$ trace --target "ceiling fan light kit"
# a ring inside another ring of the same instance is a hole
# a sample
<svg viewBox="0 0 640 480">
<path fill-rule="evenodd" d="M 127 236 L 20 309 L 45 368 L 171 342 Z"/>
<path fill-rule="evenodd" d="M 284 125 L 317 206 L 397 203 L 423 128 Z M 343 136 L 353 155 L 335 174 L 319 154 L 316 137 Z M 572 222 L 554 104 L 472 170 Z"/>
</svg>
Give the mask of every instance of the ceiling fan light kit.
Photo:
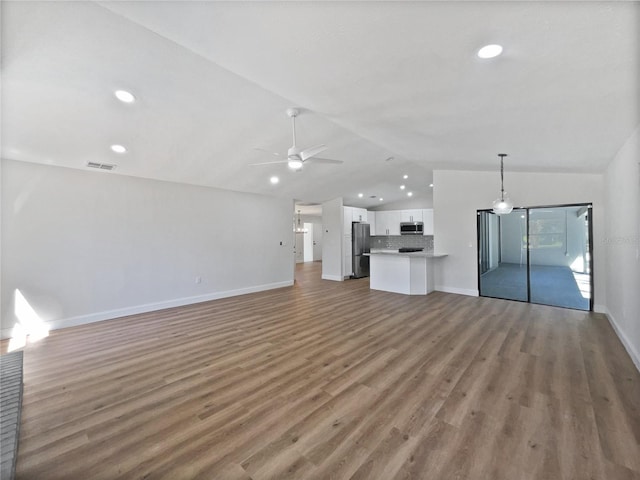
<svg viewBox="0 0 640 480">
<path fill-rule="evenodd" d="M 293 170 L 298 170 L 302 168 L 303 164 L 302 160 L 292 157 L 290 157 L 288 161 L 288 167 L 292 169 Z"/>
<path fill-rule="evenodd" d="M 498 215 L 509 214 L 513 209 L 513 204 L 504 188 L 504 168 L 503 164 L 504 158 L 507 154 L 502 153 L 497 155 L 500 157 L 501 188 L 501 192 L 500 197 L 493 202 L 493 212 Z"/>
</svg>

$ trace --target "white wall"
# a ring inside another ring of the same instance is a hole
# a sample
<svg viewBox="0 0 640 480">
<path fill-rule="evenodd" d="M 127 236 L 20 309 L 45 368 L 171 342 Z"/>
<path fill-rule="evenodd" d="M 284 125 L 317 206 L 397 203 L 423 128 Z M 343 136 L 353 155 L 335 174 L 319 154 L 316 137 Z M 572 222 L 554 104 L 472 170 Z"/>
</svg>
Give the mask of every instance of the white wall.
<svg viewBox="0 0 640 480">
<path fill-rule="evenodd" d="M 427 195 L 425 196 L 416 196 L 402 200 L 388 203 L 370 208 L 367 210 L 380 211 L 398 210 L 415 209 L 425 209 L 432 208 L 433 204 L 433 195 Z"/>
<path fill-rule="evenodd" d="M 322 227 L 323 231 L 322 240 L 322 278 L 327 280 L 342 281 L 342 259 L 343 255 L 342 248 L 343 206 L 342 198 L 337 198 L 322 204 L 322 210 L 323 214 L 322 219 L 323 222 Z"/>
<path fill-rule="evenodd" d="M 609 165 L 604 175 L 605 195 L 605 203 L 607 214 L 604 234 L 596 244 L 606 251 L 607 259 L 606 269 L 603 273 L 607 290 L 607 312 L 613 325 L 639 370 L 640 370 L 640 187 L 640 128 L 639 126 Z"/>
<path fill-rule="evenodd" d="M 489 208 L 500 191 L 500 171 L 490 172 L 458 171 L 434 170 L 434 251 L 450 255 L 436 263 L 436 286 L 438 290 L 474 295 L 478 295 L 477 276 L 477 251 L 476 210 Z M 598 308 L 605 308 L 605 261 L 602 240 L 604 235 L 603 176 L 598 174 L 514 173 L 507 170 L 505 174 L 505 186 L 516 206 L 531 206 L 593 202 L 594 230 L 594 262 L 595 302 Z"/>
<path fill-rule="evenodd" d="M 16 322 L 13 298 L 18 289 L 40 318 L 55 328 L 161 308 L 293 284 L 293 268 L 291 215 L 293 201 L 194 186 L 129 177 L 106 172 L 94 172 L 2 160 L 2 332 L 5 337 Z"/>
</svg>

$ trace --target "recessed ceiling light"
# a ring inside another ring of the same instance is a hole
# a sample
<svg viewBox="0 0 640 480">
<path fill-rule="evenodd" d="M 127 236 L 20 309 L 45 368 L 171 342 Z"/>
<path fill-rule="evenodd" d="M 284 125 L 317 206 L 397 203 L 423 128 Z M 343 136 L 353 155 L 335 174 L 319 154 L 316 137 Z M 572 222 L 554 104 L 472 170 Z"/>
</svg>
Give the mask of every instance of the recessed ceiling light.
<svg viewBox="0 0 640 480">
<path fill-rule="evenodd" d="M 406 188 L 405 185 L 400 185 L 400 189 L 403 190 Z"/>
<path fill-rule="evenodd" d="M 270 179 L 271 184 L 278 184 L 279 182 L 279 178 L 276 176 L 272 176 Z"/>
<path fill-rule="evenodd" d="M 115 144 L 110 147 L 112 151 L 119 154 L 123 154 L 127 152 L 127 150 L 124 146 L 117 144 Z"/>
<path fill-rule="evenodd" d="M 358 193 L 358 197 L 361 198 L 363 197 L 363 193 Z"/>
<path fill-rule="evenodd" d="M 379 201 L 383 201 L 384 200 L 381 196 L 381 198 L 379 198 Z"/>
<path fill-rule="evenodd" d="M 430 186 L 429 187 L 433 188 L 434 184 L 432 183 L 428 185 Z"/>
<path fill-rule="evenodd" d="M 501 45 L 494 44 L 490 44 L 483 47 L 477 52 L 478 57 L 485 59 L 487 59 L 496 57 L 502 53 L 503 49 Z"/>
<path fill-rule="evenodd" d="M 408 179 L 408 175 L 406 173 L 404 176 L 403 174 L 403 179 Z"/>
<path fill-rule="evenodd" d="M 410 197 L 414 194 L 412 192 L 408 192 L 407 195 L 408 196 Z"/>
<path fill-rule="evenodd" d="M 135 100 L 135 96 L 131 93 L 125 90 L 119 90 L 115 91 L 115 96 L 121 101 L 125 103 L 133 103 Z"/>
</svg>

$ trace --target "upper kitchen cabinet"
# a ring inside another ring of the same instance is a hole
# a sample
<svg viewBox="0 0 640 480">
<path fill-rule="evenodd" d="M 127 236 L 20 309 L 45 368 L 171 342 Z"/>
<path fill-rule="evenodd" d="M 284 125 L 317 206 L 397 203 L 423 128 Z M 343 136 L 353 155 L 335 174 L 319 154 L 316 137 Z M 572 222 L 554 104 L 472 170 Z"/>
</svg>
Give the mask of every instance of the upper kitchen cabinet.
<svg viewBox="0 0 640 480">
<path fill-rule="evenodd" d="M 383 236 L 386 235 L 400 235 L 400 224 L 402 220 L 402 211 L 377 211 L 375 215 L 376 221 L 375 230 L 375 234 Z"/>
<path fill-rule="evenodd" d="M 367 222 L 368 217 L 368 213 L 366 209 L 360 208 L 352 207 L 352 221 L 355 222 Z"/>
<path fill-rule="evenodd" d="M 423 209 L 412 209 L 410 210 L 404 210 L 400 211 L 401 213 L 401 222 L 423 222 Z"/>
<path fill-rule="evenodd" d="M 434 235 L 434 216 L 433 209 L 423 209 L 422 211 L 424 227 L 423 235 Z"/>
<path fill-rule="evenodd" d="M 375 237 L 376 233 L 376 212 L 374 211 L 367 211 L 367 221 L 370 225 L 370 235 Z"/>
</svg>

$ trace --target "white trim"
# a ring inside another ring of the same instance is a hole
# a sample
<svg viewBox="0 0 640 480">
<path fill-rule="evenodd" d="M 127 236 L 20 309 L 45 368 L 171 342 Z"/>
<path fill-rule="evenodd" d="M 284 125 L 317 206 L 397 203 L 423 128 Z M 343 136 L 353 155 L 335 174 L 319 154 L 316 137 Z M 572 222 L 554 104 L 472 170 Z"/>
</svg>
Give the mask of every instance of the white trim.
<svg viewBox="0 0 640 480">
<path fill-rule="evenodd" d="M 3 328 L 5 329 L 0 329 L 0 339 L 2 340 L 9 339 L 11 338 L 12 328 Z"/>
<path fill-rule="evenodd" d="M 608 314 L 608 310 L 606 306 L 604 305 L 598 304 L 594 304 L 593 311 L 596 313 L 601 313 Z"/>
<path fill-rule="evenodd" d="M 345 280 L 344 279 L 341 275 L 326 275 L 324 274 L 320 277 L 324 280 L 341 281 Z"/>
<path fill-rule="evenodd" d="M 64 319 L 52 320 L 44 323 L 52 330 L 65 328 L 97 322 L 132 315 L 199 303 L 219 299 L 274 289 L 291 286 L 293 285 L 293 280 L 260 285 L 238 289 L 180 298 L 154 303 L 122 308 L 72 317 Z M 12 331 L 13 327 L 0 330 L 0 339 L 6 339 L 11 338 Z"/>
<path fill-rule="evenodd" d="M 454 287 L 440 286 L 436 285 L 435 290 L 447 293 L 459 294 L 463 295 L 479 297 L 479 291 L 475 289 L 462 289 Z"/>
<path fill-rule="evenodd" d="M 640 373 L 640 354 L 636 350 L 633 345 L 623 331 L 619 327 L 614 317 L 605 305 L 603 314 L 605 313 L 609 322 L 629 355 L 636 368 Z"/>
</svg>

